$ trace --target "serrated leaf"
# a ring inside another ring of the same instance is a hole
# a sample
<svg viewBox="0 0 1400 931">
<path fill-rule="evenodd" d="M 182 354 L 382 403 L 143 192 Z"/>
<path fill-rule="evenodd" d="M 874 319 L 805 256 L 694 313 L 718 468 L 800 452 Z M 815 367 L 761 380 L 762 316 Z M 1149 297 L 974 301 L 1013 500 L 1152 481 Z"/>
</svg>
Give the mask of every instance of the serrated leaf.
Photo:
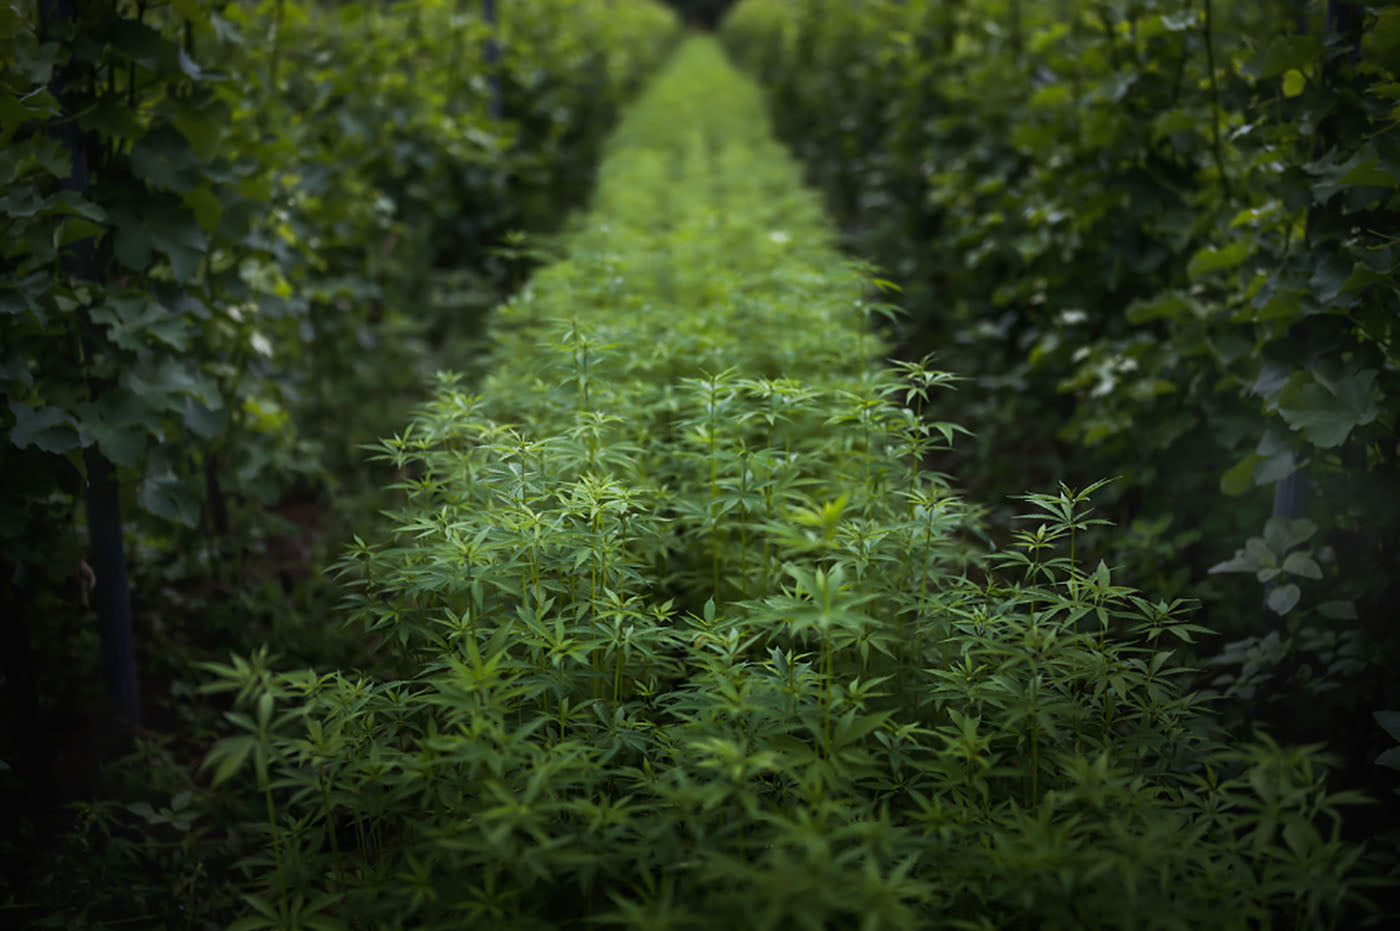
<svg viewBox="0 0 1400 931">
<path fill-rule="evenodd" d="M 157 517 L 192 528 L 198 524 L 201 509 L 198 485 L 193 479 L 177 475 L 169 464 L 168 459 L 157 450 L 149 459 L 138 491 L 137 500 L 140 507 Z"/>
<path fill-rule="evenodd" d="M 185 426 L 202 439 L 213 439 L 223 430 L 227 421 L 226 414 L 222 408 L 212 409 L 192 397 L 186 397 L 182 419 Z"/>
<path fill-rule="evenodd" d="M 116 345 L 133 352 L 148 345 L 147 336 L 152 337 L 181 352 L 187 345 L 188 329 L 183 319 L 169 310 L 147 293 L 133 296 L 111 297 L 92 311 L 92 320 L 108 327 L 108 336 Z"/>
<path fill-rule="evenodd" d="M 8 435 L 14 446 L 21 449 L 31 445 L 45 452 L 59 454 L 74 450 L 83 445 L 83 436 L 70 414 L 56 407 L 43 407 L 36 410 L 20 402 L 10 401 L 7 406 L 17 422 Z"/>
<path fill-rule="evenodd" d="M 194 188 L 198 182 L 197 170 L 199 163 L 188 142 L 180 132 L 169 126 L 160 126 L 150 132 L 133 146 L 130 156 L 132 174 L 155 187 L 178 192 L 188 191 Z"/>
<path fill-rule="evenodd" d="M 256 743 L 255 738 L 249 735 L 240 735 L 222 739 L 211 749 L 201 765 L 201 769 L 215 766 L 210 786 L 217 787 L 232 777 L 253 752 Z"/>
<path fill-rule="evenodd" d="M 1266 603 L 1269 608 L 1281 616 L 1288 614 L 1299 603 L 1301 592 L 1298 586 L 1292 583 L 1278 586 L 1271 590 L 1266 599 Z"/>
<path fill-rule="evenodd" d="M 149 198 L 138 207 L 130 204 L 114 207 L 110 211 L 115 230 L 114 247 L 118 260 L 133 271 L 146 272 L 155 252 L 160 252 L 168 258 L 178 281 L 185 284 L 193 277 L 207 249 L 207 239 L 194 213 L 175 195 L 161 194 Z"/>
<path fill-rule="evenodd" d="M 1263 539 L 1264 543 L 1273 554 L 1281 555 L 1312 538 L 1318 529 L 1312 521 L 1305 518 L 1292 519 L 1278 516 L 1273 516 L 1266 522 Z"/>
<path fill-rule="evenodd" d="M 1319 565 L 1311 556 L 1303 553 L 1291 553 L 1284 561 L 1282 569 L 1286 573 L 1310 579 L 1319 580 L 1323 578 L 1323 574 Z"/>
<path fill-rule="evenodd" d="M 1289 449 L 1261 460 L 1255 467 L 1252 477 L 1252 484 L 1258 486 L 1277 483 L 1297 471 L 1298 465 L 1293 454 Z"/>
<path fill-rule="evenodd" d="M 1288 388 L 1280 396 L 1278 410 L 1280 415 L 1291 428 L 1302 433 L 1308 441 L 1322 448 L 1332 448 L 1341 444 L 1355 427 L 1369 424 L 1380 414 L 1373 388 L 1377 373 L 1373 368 L 1329 377 L 1314 369 L 1311 380 Z"/>
<path fill-rule="evenodd" d="M 115 425 L 99 421 L 97 422 L 85 421 L 85 425 L 93 437 L 103 455 L 111 462 L 127 468 L 138 468 L 141 464 L 149 438 L 147 432 L 138 426 L 130 425 Z"/>
</svg>

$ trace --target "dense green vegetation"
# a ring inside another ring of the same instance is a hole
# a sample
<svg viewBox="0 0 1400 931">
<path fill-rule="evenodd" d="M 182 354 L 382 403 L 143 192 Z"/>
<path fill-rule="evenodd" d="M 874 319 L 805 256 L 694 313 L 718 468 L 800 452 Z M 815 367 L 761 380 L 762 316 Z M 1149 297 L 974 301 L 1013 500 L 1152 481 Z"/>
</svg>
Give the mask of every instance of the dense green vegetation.
<svg viewBox="0 0 1400 931">
<path fill-rule="evenodd" d="M 480 317 L 526 270 L 517 232 L 545 229 L 590 187 L 597 149 L 620 105 L 665 55 L 677 31 L 672 15 L 648 3 L 572 0 L 504 4 L 491 22 L 479 2 L 342 3 L 107 0 L 74 5 L 19 1 L 0 4 L 0 222 L 4 227 L 0 267 L 0 442 L 6 493 L 0 501 L 0 647 L 7 711 L 0 740 L 4 869 L 0 900 L 51 868 L 52 894 L 90 919 L 173 913 L 187 902 L 157 902 L 178 881 L 123 861 L 124 833 L 61 866 L 42 865 L 64 821 L 48 817 L 49 805 L 92 792 L 94 769 L 120 733 L 106 726 L 102 681 L 120 718 L 185 729 L 171 761 L 207 747 L 193 702 L 191 659 L 272 640 L 319 663 L 357 650 L 328 615 L 336 595 L 318 571 L 350 520 L 360 527 L 379 505 L 364 493 L 387 478 L 366 472 L 359 446 L 399 427 L 439 365 L 470 366 Z M 71 899 L 75 869 L 107 874 L 103 888 Z M 223 876 L 203 876 L 182 894 L 201 902 Z M 100 807 L 119 823 L 141 821 L 115 804 Z"/>
<path fill-rule="evenodd" d="M 0 785 L 7 793 L 0 922 L 83 928 L 639 928 L 1358 928 L 1395 919 L 1400 711 L 1387 624 L 1396 606 L 1395 279 L 1397 10 L 1393 5 L 1112 2 L 741 0 L 716 41 L 688 40 L 609 136 L 615 114 L 676 45 L 677 19 L 645 0 L 14 3 L 0 7 L 3 65 L 0 312 L 5 499 L 0 517 L 7 728 L 0 740 Z M 590 208 L 547 239 L 567 207 L 592 191 Z M 672 3 L 700 24 L 726 4 Z"/>
<path fill-rule="evenodd" d="M 1400 704 L 1394 619 L 1400 609 L 1400 482 L 1397 252 L 1395 233 L 1400 212 L 1399 8 L 1392 3 L 1114 2 L 746 0 L 730 15 L 723 34 L 732 53 L 768 87 L 771 115 L 848 233 L 848 245 L 903 287 L 899 353 L 912 359 L 930 350 L 968 385 L 933 410 L 966 423 L 977 437 L 936 462 L 992 506 L 1024 487 L 1118 476 L 1101 503 L 1123 529 L 1089 534 L 1086 543 L 1131 583 L 1161 595 L 1199 600 L 1198 621 L 1222 633 L 1192 649 L 1209 670 L 1196 684 L 1225 699 L 1220 706 L 1237 732 L 1262 724 L 1290 740 L 1326 742 L 1346 758 L 1344 781 L 1388 798 L 1396 774 L 1373 763 L 1395 740 L 1372 715 Z M 999 539 L 1010 525 L 1008 506 L 990 520 Z M 1394 805 L 1372 825 L 1397 827 Z"/>
<path fill-rule="evenodd" d="M 1026 497 L 1029 520 L 1008 549 L 987 555 L 976 546 L 979 517 L 924 460 L 956 439 L 960 428 L 922 415 L 949 378 L 921 363 L 881 365 L 873 281 L 834 252 L 817 205 L 768 133 L 755 87 L 738 78 L 712 42 L 691 41 L 629 115 L 610 146 L 593 208 L 566 240 L 567 258 L 545 268 L 491 319 L 492 363 L 478 387 L 444 375 L 437 397 L 380 450 L 404 475 L 392 536 L 354 546 L 342 561 L 353 617 L 378 644 L 374 670 L 284 671 L 264 653 L 213 666 L 209 690 L 234 696 L 231 731 L 204 764 L 263 852 L 247 861 L 250 914 L 234 927 L 351 926 L 637 927 L 1175 927 L 1339 924 L 1358 913 L 1360 848 L 1338 839 L 1340 807 L 1358 799 L 1326 788 L 1324 756 L 1259 738 L 1229 747 L 1172 652 L 1202 632 L 1182 610 L 1117 583 L 1108 565 L 1077 562 L 1078 539 L 1094 524 L 1084 491 Z"/>
</svg>

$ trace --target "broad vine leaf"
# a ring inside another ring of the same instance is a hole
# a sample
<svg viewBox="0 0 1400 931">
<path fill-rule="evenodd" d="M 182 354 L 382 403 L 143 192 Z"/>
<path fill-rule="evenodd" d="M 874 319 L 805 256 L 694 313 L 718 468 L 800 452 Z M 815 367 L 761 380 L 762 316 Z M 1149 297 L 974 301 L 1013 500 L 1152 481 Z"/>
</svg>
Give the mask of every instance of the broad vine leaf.
<svg viewBox="0 0 1400 931">
<path fill-rule="evenodd" d="M 192 190 L 197 184 L 199 162 L 187 141 L 181 133 L 168 126 L 162 126 L 153 130 L 134 145 L 129 158 L 134 175 L 155 187 L 178 192 Z"/>
<path fill-rule="evenodd" d="M 102 454 L 111 462 L 127 468 L 139 468 L 148 442 L 148 433 L 138 425 L 115 423 L 99 420 L 84 419 L 84 426 L 92 435 Z"/>
<path fill-rule="evenodd" d="M 1351 158 L 1329 169 L 1324 168 L 1322 179 L 1313 185 L 1313 193 L 1319 202 L 1325 203 L 1345 188 L 1370 187 L 1385 189 L 1394 189 L 1400 186 L 1400 166 L 1379 156 L 1374 146 L 1368 143 L 1362 146 Z"/>
<path fill-rule="evenodd" d="M 1380 413 L 1372 388 L 1377 374 L 1373 368 L 1358 372 L 1329 377 L 1314 369 L 1312 381 L 1290 387 L 1283 392 L 1279 402 L 1279 413 L 1293 429 L 1301 432 L 1308 441 L 1322 448 L 1330 448 L 1340 445 L 1355 427 L 1372 423 Z"/>
<path fill-rule="evenodd" d="M 224 429 L 227 419 L 223 407 L 211 408 L 191 397 L 186 397 L 183 418 L 184 425 L 202 439 L 213 439 Z"/>
<path fill-rule="evenodd" d="M 200 514 L 200 501 L 193 482 L 175 474 L 167 458 L 158 451 L 151 455 L 138 492 L 138 504 L 145 510 L 158 517 L 190 527 L 197 525 Z"/>
<path fill-rule="evenodd" d="M 1285 560 L 1282 567 L 1285 573 L 1315 580 L 1323 579 L 1323 574 L 1319 565 L 1309 554 L 1299 552 L 1290 554 Z"/>
<path fill-rule="evenodd" d="M 1269 518 L 1266 524 L 1263 539 L 1264 543 L 1272 553 L 1282 554 L 1312 538 L 1317 530 L 1316 524 L 1306 518 L 1292 519 L 1279 516 Z"/>
<path fill-rule="evenodd" d="M 1273 588 L 1269 593 L 1266 599 L 1266 603 L 1270 609 L 1281 616 L 1288 614 L 1299 603 L 1301 592 L 1298 586 L 1290 583 Z"/>
<path fill-rule="evenodd" d="M 188 331 L 184 321 L 149 295 L 148 294 L 112 297 L 92 311 L 92 320 L 107 326 L 109 338 L 121 348 L 134 351 L 148 345 L 144 337 L 149 334 L 177 351 L 183 351 L 187 344 Z"/>
<path fill-rule="evenodd" d="M 30 445 L 49 453 L 64 453 L 83 445 L 83 438 L 77 425 L 68 413 L 56 407 L 45 407 L 35 410 L 20 402 L 11 401 L 8 406 L 17 423 L 10 431 L 10 440 L 18 448 L 22 449 Z"/>
<path fill-rule="evenodd" d="M 1253 470 L 1252 485 L 1257 486 L 1275 483 L 1284 479 L 1297 470 L 1298 464 L 1291 450 L 1286 450 L 1269 457 L 1261 459 Z"/>
</svg>

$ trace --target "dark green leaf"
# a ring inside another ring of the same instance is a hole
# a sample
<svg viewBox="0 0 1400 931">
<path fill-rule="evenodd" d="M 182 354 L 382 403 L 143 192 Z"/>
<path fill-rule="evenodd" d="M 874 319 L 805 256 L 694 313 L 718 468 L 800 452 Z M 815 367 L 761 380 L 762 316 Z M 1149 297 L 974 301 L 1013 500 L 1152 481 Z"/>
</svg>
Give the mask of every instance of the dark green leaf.
<svg viewBox="0 0 1400 931">
<path fill-rule="evenodd" d="M 1356 372 L 1327 375 L 1317 370 L 1312 371 L 1312 380 L 1285 390 L 1279 401 L 1279 413 L 1293 429 L 1301 432 L 1308 441 L 1325 449 L 1340 445 L 1355 427 L 1371 423 L 1380 414 L 1372 388 L 1377 374 L 1373 368 Z"/>
<path fill-rule="evenodd" d="M 1267 606 L 1276 613 L 1282 616 L 1288 614 L 1299 602 L 1301 595 L 1299 587 L 1292 583 L 1277 586 L 1270 591 L 1266 599 Z"/>
<path fill-rule="evenodd" d="M 9 435 L 12 443 L 21 449 L 31 445 L 48 453 L 65 453 L 84 445 L 82 436 L 76 423 L 69 414 L 55 407 L 45 407 L 35 410 L 22 403 L 10 401 L 8 406 L 16 422 Z"/>
</svg>

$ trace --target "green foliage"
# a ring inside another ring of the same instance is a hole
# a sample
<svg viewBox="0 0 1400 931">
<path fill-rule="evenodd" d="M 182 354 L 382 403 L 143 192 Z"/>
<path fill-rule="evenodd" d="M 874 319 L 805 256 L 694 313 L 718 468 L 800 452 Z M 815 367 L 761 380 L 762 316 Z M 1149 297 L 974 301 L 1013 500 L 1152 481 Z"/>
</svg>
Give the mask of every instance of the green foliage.
<svg viewBox="0 0 1400 931">
<path fill-rule="evenodd" d="M 138 485 L 137 505 L 161 521 L 193 527 L 200 519 L 204 464 L 236 474 L 247 494 L 274 497 L 295 477 L 338 462 L 323 426 L 299 440 L 297 426 L 346 417 L 414 371 L 411 335 L 447 325 L 411 314 L 435 265 L 484 263 L 486 247 L 512 229 L 537 224 L 565 190 L 578 191 L 607 117 L 659 53 L 666 15 L 630 2 L 624 15 L 602 16 L 585 0 L 539 3 L 500 22 L 502 97 L 511 119 L 490 119 L 488 76 L 475 60 L 491 29 L 464 5 L 441 2 L 385 10 L 378 4 L 305 5 L 271 0 L 260 4 L 182 3 L 156 9 L 118 2 L 85 5 L 80 20 L 41 23 L 36 4 L 6 5 L 6 84 L 16 95 L 5 121 L 5 276 L 3 280 L 7 456 L 14 488 L 1 522 L 8 539 L 21 539 L 36 525 L 54 526 L 52 493 L 82 480 L 82 449 L 93 448 Z M 61 250 L 77 246 L 83 257 L 58 268 Z M 553 62 L 553 77 L 539 71 L 541 59 Z M 19 547 L 7 557 L 28 564 Z"/>
<path fill-rule="evenodd" d="M 240 863 L 245 911 L 231 928 L 556 927 L 776 928 L 1341 926 L 1359 900 L 1358 847 L 1339 839 L 1340 808 L 1359 799 L 1326 788 L 1327 759 L 1315 747 L 1283 748 L 1262 734 L 1227 749 L 1174 652 L 1204 633 L 1177 602 L 1156 601 L 1078 559 L 1083 537 L 1099 527 L 1085 490 L 1026 496 L 1027 518 L 1009 548 L 987 555 L 974 544 L 981 516 L 922 463 L 961 431 L 927 415 L 949 378 L 925 363 L 877 364 L 886 344 L 871 329 L 876 283 L 834 251 L 816 203 L 768 132 L 756 88 L 727 67 L 713 42 L 691 41 L 628 117 L 611 144 L 593 209 L 568 236 L 566 258 L 544 269 L 491 319 L 492 368 L 478 387 L 450 374 L 407 429 L 377 449 L 403 475 L 389 538 L 355 545 L 342 561 L 350 611 L 378 652 L 376 669 L 281 672 L 265 653 L 209 666 L 208 692 L 231 696 L 228 730 L 203 766 L 258 843 Z"/>
<path fill-rule="evenodd" d="M 673 15 L 643 0 L 547 0 L 502 4 L 498 22 L 486 23 L 475 0 L 404 3 L 96 0 L 73 5 L 14 0 L 0 5 L 0 393 L 0 448 L 6 492 L 0 503 L 0 612 L 4 617 L 7 717 L 0 747 L 15 785 L 2 814 L 29 820 L 49 796 L 44 757 L 68 752 L 77 719 L 93 714 L 102 681 L 91 607 L 92 558 L 80 531 L 93 470 L 114 472 L 125 521 L 139 661 L 156 721 L 178 720 L 199 741 L 198 698 L 181 689 L 191 656 L 247 648 L 271 635 L 290 653 L 334 659 L 354 650 L 324 617 L 330 586 L 314 577 L 315 550 L 358 505 L 353 490 L 373 482 L 355 445 L 391 429 L 424 396 L 437 358 L 469 359 L 483 310 L 516 283 L 523 261 L 496 248 L 549 225 L 591 186 L 598 147 L 621 104 L 665 56 L 678 31 Z M 164 903 L 115 877 L 148 826 L 152 849 L 169 852 L 170 839 L 113 799 L 82 815 L 78 826 L 113 825 L 110 845 L 60 860 L 70 871 L 103 862 L 105 892 L 63 902 L 97 916 L 132 918 L 158 908 L 173 923 L 186 893 Z M 8 901 L 41 865 L 18 848 L 8 848 L 0 898 Z M 33 691 L 12 672 L 32 665 Z M 37 720 L 21 720 L 24 700 L 33 700 Z"/>
<path fill-rule="evenodd" d="M 939 463 L 989 498 L 1039 481 L 1085 482 L 1104 474 L 1123 475 L 1106 500 L 1132 532 L 1094 537 L 1093 544 L 1141 587 L 1201 600 L 1209 623 L 1233 636 L 1280 647 L 1250 685 L 1290 710 L 1279 722 L 1308 737 L 1332 733 L 1341 717 L 1369 748 L 1350 751 L 1354 773 L 1370 770 L 1369 710 L 1394 701 L 1396 561 L 1400 539 L 1395 426 L 1400 417 L 1395 345 L 1400 309 L 1394 229 L 1400 198 L 1394 39 L 1399 17 L 1390 3 L 1107 2 L 746 0 L 728 18 L 723 35 L 732 54 L 765 83 L 775 121 L 849 230 L 852 249 L 881 264 L 902 287 L 909 317 L 898 339 L 911 357 L 935 346 L 974 389 L 959 396 L 959 416 L 977 428 L 977 441 Z M 1278 549 L 1257 570 L 1267 588 L 1232 585 L 1208 572 L 1269 521 L 1272 486 L 1303 475 L 1314 493 L 1304 509 L 1280 499 L 1278 517 L 1311 519 L 1318 529 L 1307 557 Z M 1264 708 L 1237 702 L 1231 714 L 1239 723 L 1270 717 Z"/>
</svg>

